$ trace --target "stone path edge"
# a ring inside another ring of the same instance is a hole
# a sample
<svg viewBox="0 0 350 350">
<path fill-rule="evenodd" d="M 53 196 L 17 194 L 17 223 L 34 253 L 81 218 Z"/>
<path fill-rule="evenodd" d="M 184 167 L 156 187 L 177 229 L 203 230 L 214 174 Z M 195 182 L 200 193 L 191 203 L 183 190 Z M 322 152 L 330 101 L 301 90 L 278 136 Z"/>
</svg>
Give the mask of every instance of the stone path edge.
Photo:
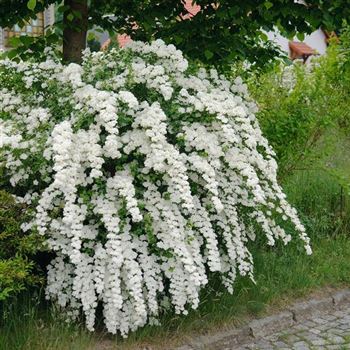
<svg viewBox="0 0 350 350">
<path fill-rule="evenodd" d="M 250 340 L 256 339 L 263 335 L 268 335 L 280 331 L 285 328 L 293 325 L 299 322 L 321 314 L 327 313 L 336 310 L 340 310 L 342 307 L 350 305 L 350 289 L 348 288 L 333 293 L 326 297 L 319 299 L 310 299 L 306 301 L 295 303 L 290 306 L 284 311 L 274 315 L 254 320 L 242 327 L 197 337 L 189 340 L 187 344 L 173 350 L 221 350 L 228 346 L 235 344 L 239 345 Z"/>
</svg>

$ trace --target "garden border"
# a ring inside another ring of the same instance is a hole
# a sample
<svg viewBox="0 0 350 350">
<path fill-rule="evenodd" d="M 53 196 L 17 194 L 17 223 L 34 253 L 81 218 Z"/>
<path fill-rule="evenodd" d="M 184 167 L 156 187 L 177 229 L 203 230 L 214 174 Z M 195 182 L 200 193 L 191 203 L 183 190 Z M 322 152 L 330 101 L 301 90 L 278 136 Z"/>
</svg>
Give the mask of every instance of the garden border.
<svg viewBox="0 0 350 350">
<path fill-rule="evenodd" d="M 329 313 L 331 311 L 340 309 L 345 305 L 350 305 L 350 287 L 342 290 L 334 292 L 327 296 L 320 299 L 313 298 L 302 302 L 295 303 L 290 306 L 284 311 L 277 314 L 254 320 L 253 320 L 246 325 L 240 328 L 229 329 L 225 331 L 207 335 L 200 336 L 189 340 L 187 344 L 180 347 L 175 348 L 175 350 L 202 350 L 206 349 L 215 350 L 232 349 L 232 346 L 236 346 L 273 333 L 278 332 L 299 322 L 321 314 Z"/>
</svg>

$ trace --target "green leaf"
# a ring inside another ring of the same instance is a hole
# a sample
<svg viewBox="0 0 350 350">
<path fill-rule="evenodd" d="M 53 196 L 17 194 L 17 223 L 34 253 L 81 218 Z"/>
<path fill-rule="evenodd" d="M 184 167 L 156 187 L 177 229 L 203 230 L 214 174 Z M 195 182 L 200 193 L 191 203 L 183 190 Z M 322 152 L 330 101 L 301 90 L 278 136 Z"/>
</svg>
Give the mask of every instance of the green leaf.
<svg viewBox="0 0 350 350">
<path fill-rule="evenodd" d="M 183 43 L 183 38 L 182 37 L 178 35 L 174 35 L 174 38 L 177 45 L 181 43 L 182 41 Z"/>
<path fill-rule="evenodd" d="M 301 41 L 303 41 L 305 38 L 305 33 L 301 32 L 298 32 L 297 34 L 297 38 Z"/>
<path fill-rule="evenodd" d="M 75 17 L 79 19 L 82 19 L 82 15 L 81 12 L 74 10 L 72 12 Z"/>
<path fill-rule="evenodd" d="M 35 9 L 37 1 L 35 0 L 28 0 L 27 5 L 28 9 L 32 11 Z"/>
<path fill-rule="evenodd" d="M 25 46 L 29 46 L 35 39 L 32 37 L 30 37 L 26 35 L 24 36 L 19 37 L 21 43 Z"/>
<path fill-rule="evenodd" d="M 57 12 L 62 13 L 70 9 L 70 6 L 65 5 L 61 5 L 63 6 L 60 6 L 57 8 Z"/>
<path fill-rule="evenodd" d="M 269 39 L 266 33 L 262 32 L 260 32 L 259 35 L 262 40 L 266 42 L 269 40 Z"/>
<path fill-rule="evenodd" d="M 214 56 L 213 52 L 212 52 L 209 50 L 205 50 L 204 55 L 205 53 L 205 57 L 209 60 Z"/>
<path fill-rule="evenodd" d="M 15 47 L 19 46 L 21 43 L 21 41 L 19 37 L 13 37 L 9 39 L 8 40 L 8 44 L 9 42 L 10 46 Z"/>
<path fill-rule="evenodd" d="M 73 13 L 69 13 L 67 16 L 67 20 L 71 22 L 73 21 L 74 17 Z"/>
<path fill-rule="evenodd" d="M 273 5 L 274 4 L 269 1 L 266 1 L 264 4 L 264 5 L 267 10 L 271 8 Z"/>
<path fill-rule="evenodd" d="M 96 38 L 96 36 L 94 32 L 89 32 L 87 36 L 87 40 L 89 41 L 97 39 Z"/>
</svg>

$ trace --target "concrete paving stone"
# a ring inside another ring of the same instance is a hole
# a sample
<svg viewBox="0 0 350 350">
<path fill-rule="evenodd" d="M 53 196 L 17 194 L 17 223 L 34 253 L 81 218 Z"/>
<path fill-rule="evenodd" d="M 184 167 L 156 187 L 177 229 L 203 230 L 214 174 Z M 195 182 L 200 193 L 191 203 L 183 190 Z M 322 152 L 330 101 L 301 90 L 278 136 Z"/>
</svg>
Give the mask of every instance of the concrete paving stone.
<svg viewBox="0 0 350 350">
<path fill-rule="evenodd" d="M 333 326 L 329 324 L 325 324 L 323 325 L 319 325 L 316 329 L 320 330 L 322 332 L 326 331 L 332 327 Z"/>
<path fill-rule="evenodd" d="M 336 335 L 341 334 L 342 330 L 338 328 L 330 328 L 332 329 L 328 329 L 327 333 L 329 333 L 331 335 Z"/>
<path fill-rule="evenodd" d="M 274 334 L 269 336 L 263 337 L 263 339 L 271 342 L 275 342 L 279 339 L 279 335 L 278 334 Z"/>
<path fill-rule="evenodd" d="M 280 329 L 286 329 L 294 325 L 293 315 L 289 312 L 282 312 L 282 313 L 262 319 L 253 321 L 249 324 L 251 332 L 254 337 L 259 337 L 263 336 L 268 333 L 271 333 L 271 331 L 277 331 Z"/>
<path fill-rule="evenodd" d="M 302 323 L 300 323 L 308 328 L 311 328 L 316 326 L 317 324 L 312 320 L 307 320 Z"/>
<path fill-rule="evenodd" d="M 273 345 L 270 342 L 262 341 L 261 340 L 253 343 L 245 344 L 243 348 L 249 349 L 252 350 L 265 350 L 269 349 L 271 350 L 273 349 Z M 233 347 L 232 350 L 236 350 L 237 348 L 238 347 Z"/>
<path fill-rule="evenodd" d="M 337 336 L 329 336 L 328 339 L 332 344 L 341 344 L 345 343 L 345 341 L 343 337 Z"/>
<path fill-rule="evenodd" d="M 332 321 L 327 324 L 329 329 L 333 328 L 337 328 L 338 326 L 342 324 L 342 320 L 341 319 L 337 319 L 333 321 Z"/>
<path fill-rule="evenodd" d="M 281 340 L 286 342 L 288 344 L 292 344 L 296 342 L 300 341 L 300 338 L 294 334 L 290 334 L 288 335 L 284 335 L 280 337 Z"/>
<path fill-rule="evenodd" d="M 322 333 L 322 331 L 318 329 L 314 328 L 309 330 L 312 334 L 316 334 L 317 335 Z"/>
<path fill-rule="evenodd" d="M 316 339 L 309 342 L 314 346 L 322 346 L 327 344 L 327 341 L 325 339 L 319 338 L 320 339 Z"/>
<path fill-rule="evenodd" d="M 335 321 L 333 320 L 337 319 L 337 317 L 331 314 L 327 315 L 323 315 L 322 318 L 328 321 Z"/>
<path fill-rule="evenodd" d="M 310 350 L 310 346 L 307 342 L 303 341 L 302 341 L 295 343 L 293 346 L 293 350 Z"/>
<path fill-rule="evenodd" d="M 288 344 L 284 343 L 286 342 L 280 341 L 276 341 L 275 343 L 274 341 L 274 345 L 273 343 L 275 349 L 277 349 L 288 348 Z"/>
<path fill-rule="evenodd" d="M 321 324 L 326 324 L 329 322 L 322 317 L 315 317 L 317 318 L 313 318 L 312 320 L 314 323 Z"/>
<path fill-rule="evenodd" d="M 347 338 L 349 335 L 348 331 L 340 330 L 339 331 L 336 335 L 343 337 L 344 339 L 348 339 Z"/>
<path fill-rule="evenodd" d="M 320 339 L 324 339 L 324 334 L 315 334 L 311 332 L 311 330 L 307 332 L 304 331 L 303 333 L 299 333 L 296 335 L 303 339 L 308 339 L 309 341 L 314 340 Z"/>
<path fill-rule="evenodd" d="M 299 321 L 307 319 L 327 313 L 333 311 L 333 300 L 330 296 L 319 300 L 313 299 L 315 300 L 310 300 L 306 302 L 296 304 L 291 307 L 290 310 L 293 314 L 295 320 L 299 322 Z"/>
<path fill-rule="evenodd" d="M 294 326 L 290 328 L 291 332 L 298 331 L 303 331 L 308 329 L 308 326 L 304 324 L 298 324 L 294 325 Z"/>
<path fill-rule="evenodd" d="M 189 345 L 193 347 L 178 349 L 179 350 L 195 349 L 200 350 L 290 350 L 350 350 L 350 298 L 350 288 L 348 293 L 340 294 L 324 300 L 315 300 L 293 305 L 288 311 L 277 315 L 254 321 L 245 326 L 246 332 L 228 331 L 218 335 L 202 337 Z M 291 312 L 293 312 L 294 320 L 293 318 Z"/>
<path fill-rule="evenodd" d="M 342 307 L 342 305 L 349 305 L 350 303 L 350 289 L 346 289 L 348 290 L 343 290 L 334 294 L 333 297 L 333 303 L 334 303 L 336 307 Z"/>
<path fill-rule="evenodd" d="M 271 348 L 271 343 L 268 341 L 261 339 L 262 340 L 258 340 L 256 343 L 257 346 L 262 347 L 266 347 L 270 346 Z"/>
</svg>

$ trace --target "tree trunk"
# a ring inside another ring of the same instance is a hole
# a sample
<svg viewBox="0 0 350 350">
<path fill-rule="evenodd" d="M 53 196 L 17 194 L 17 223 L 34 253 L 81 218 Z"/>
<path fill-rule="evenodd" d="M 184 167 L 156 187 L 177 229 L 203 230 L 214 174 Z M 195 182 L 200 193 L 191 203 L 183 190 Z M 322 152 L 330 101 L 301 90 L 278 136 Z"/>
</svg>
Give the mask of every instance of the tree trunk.
<svg viewBox="0 0 350 350">
<path fill-rule="evenodd" d="M 80 63 L 82 59 L 82 50 L 84 50 L 86 46 L 86 39 L 88 27 L 88 7 L 87 0 L 65 0 L 64 5 L 70 7 L 64 12 L 63 25 L 64 23 L 63 40 L 63 56 L 64 62 L 71 62 Z"/>
</svg>

